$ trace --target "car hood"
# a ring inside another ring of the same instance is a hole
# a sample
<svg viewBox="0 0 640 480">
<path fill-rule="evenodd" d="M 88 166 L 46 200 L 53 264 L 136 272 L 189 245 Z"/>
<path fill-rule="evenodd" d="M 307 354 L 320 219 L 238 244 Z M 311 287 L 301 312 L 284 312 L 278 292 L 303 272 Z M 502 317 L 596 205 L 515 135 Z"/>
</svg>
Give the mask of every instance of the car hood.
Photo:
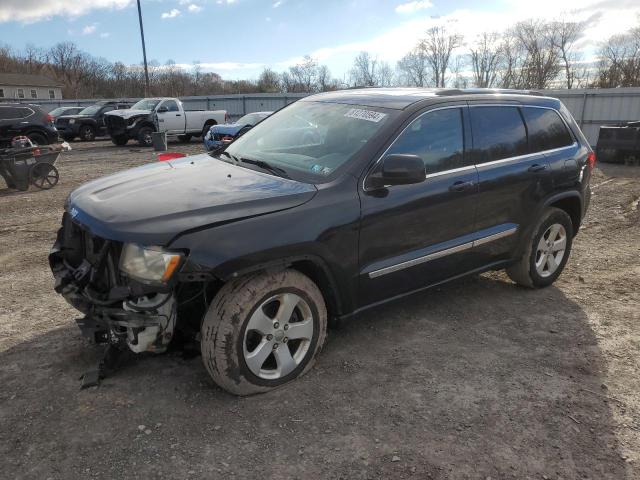
<svg viewBox="0 0 640 480">
<path fill-rule="evenodd" d="M 191 231 L 291 208 L 309 201 L 317 191 L 315 186 L 230 164 L 204 154 L 167 162 L 158 162 L 128 170 L 92 181 L 73 191 L 68 199 L 67 208 L 70 215 L 93 234 L 108 239 L 125 242 L 133 242 L 145 245 L 167 245 L 177 235 L 187 230 Z"/>
<path fill-rule="evenodd" d="M 211 130 L 216 133 L 223 134 L 234 135 L 238 133 L 238 131 L 248 125 L 246 125 L 235 123 L 233 124 L 216 125 L 211 127 Z"/>
<path fill-rule="evenodd" d="M 73 114 L 69 115 L 62 115 L 55 118 L 58 119 L 82 119 L 91 118 L 91 116 L 89 115 L 82 115 L 76 114 Z"/>
<path fill-rule="evenodd" d="M 140 110 L 124 109 L 122 110 L 116 110 L 105 113 L 105 115 L 113 116 L 117 116 L 122 118 L 127 119 L 137 116 L 149 115 L 152 112 L 149 110 Z"/>
</svg>

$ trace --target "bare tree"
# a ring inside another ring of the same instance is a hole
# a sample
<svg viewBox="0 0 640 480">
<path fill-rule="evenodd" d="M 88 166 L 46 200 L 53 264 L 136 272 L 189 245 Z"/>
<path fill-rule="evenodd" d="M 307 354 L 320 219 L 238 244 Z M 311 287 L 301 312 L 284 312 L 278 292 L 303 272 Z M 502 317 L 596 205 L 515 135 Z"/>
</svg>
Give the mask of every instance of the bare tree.
<svg viewBox="0 0 640 480">
<path fill-rule="evenodd" d="M 421 42 L 419 48 L 423 49 L 425 53 L 427 63 L 430 68 L 436 87 L 444 87 L 446 83 L 446 74 L 453 51 L 462 45 L 462 36 L 457 34 L 450 34 L 444 26 L 430 28 L 426 33 L 426 37 Z"/>
<path fill-rule="evenodd" d="M 475 45 L 470 48 L 470 56 L 471 66 L 473 70 L 473 81 L 475 86 L 483 88 L 487 88 L 495 86 L 501 69 L 505 67 L 504 62 L 505 52 L 498 33 L 488 33 L 484 32 L 476 40 Z"/>
<path fill-rule="evenodd" d="M 467 63 L 464 57 L 458 54 L 453 60 L 453 64 L 450 70 L 453 75 L 453 80 L 452 87 L 461 89 L 468 87 L 470 82 L 468 77 L 464 75 L 464 69 Z"/>
<path fill-rule="evenodd" d="M 271 93 L 280 91 L 280 77 L 278 73 L 273 70 L 269 68 L 265 68 L 261 73 L 258 79 L 257 85 L 260 92 Z"/>
<path fill-rule="evenodd" d="M 378 63 L 377 59 L 373 58 L 368 52 L 362 51 L 355 57 L 352 68 L 349 73 L 350 79 L 353 86 L 365 87 L 376 86 L 377 84 L 377 71 Z"/>
<path fill-rule="evenodd" d="M 640 27 L 636 27 L 628 32 L 623 34 L 614 35 L 601 45 L 598 54 L 599 58 L 596 85 L 603 88 L 636 86 L 640 85 Z"/>
<path fill-rule="evenodd" d="M 552 23 L 551 28 L 553 32 L 553 39 L 555 42 L 555 46 L 558 50 L 564 70 L 567 89 L 572 89 L 580 79 L 581 71 L 577 66 L 580 56 L 575 50 L 576 43 L 582 36 L 584 29 L 584 24 L 581 22 L 571 22 L 564 19 Z"/>
<path fill-rule="evenodd" d="M 318 64 L 313 58 L 308 55 L 306 55 L 301 62 L 290 68 L 289 71 L 290 75 L 297 86 L 298 91 L 309 93 L 315 90 L 318 74 Z"/>
<path fill-rule="evenodd" d="M 513 29 L 513 36 L 524 55 L 520 73 L 522 88 L 544 89 L 549 87 L 552 81 L 556 79 L 561 69 L 559 61 L 560 55 L 552 24 L 537 20 L 529 20 L 517 23 Z"/>
<path fill-rule="evenodd" d="M 398 61 L 397 69 L 400 73 L 400 82 L 408 86 L 423 87 L 428 86 L 430 80 L 429 75 L 426 54 L 422 42 L 410 52 L 405 55 L 402 59 Z"/>
</svg>

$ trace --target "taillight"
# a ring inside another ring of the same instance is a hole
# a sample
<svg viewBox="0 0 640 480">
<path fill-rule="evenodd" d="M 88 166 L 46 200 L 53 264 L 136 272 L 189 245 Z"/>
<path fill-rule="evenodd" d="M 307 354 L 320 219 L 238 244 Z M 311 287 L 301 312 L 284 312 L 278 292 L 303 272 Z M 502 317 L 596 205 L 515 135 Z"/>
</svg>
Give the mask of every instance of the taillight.
<svg viewBox="0 0 640 480">
<path fill-rule="evenodd" d="M 587 157 L 587 164 L 589 168 L 589 169 L 591 172 L 594 168 L 596 163 L 596 155 L 593 151 L 589 153 Z"/>
<path fill-rule="evenodd" d="M 48 114 L 47 114 L 45 118 L 46 122 L 53 123 L 54 123 L 55 119 L 52 115 Z"/>
</svg>

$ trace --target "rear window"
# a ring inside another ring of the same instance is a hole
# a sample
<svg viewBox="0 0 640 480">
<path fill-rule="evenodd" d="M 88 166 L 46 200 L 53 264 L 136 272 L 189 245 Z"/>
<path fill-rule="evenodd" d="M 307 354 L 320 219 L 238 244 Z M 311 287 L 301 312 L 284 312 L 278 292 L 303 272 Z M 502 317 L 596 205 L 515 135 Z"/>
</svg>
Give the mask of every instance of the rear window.
<svg viewBox="0 0 640 480">
<path fill-rule="evenodd" d="M 473 138 L 473 149 L 475 153 L 476 163 L 484 163 L 524 155 L 528 153 L 526 129 L 518 108 L 514 106 L 479 106 L 470 108 Z"/>
<path fill-rule="evenodd" d="M 553 110 L 542 108 L 524 107 L 522 111 L 528 129 L 530 153 L 533 153 L 572 145 L 574 142 L 573 138 L 557 112 Z"/>
<path fill-rule="evenodd" d="M 27 118 L 34 113 L 31 109 L 24 107 L 6 107 L 0 106 L 0 119 L 8 120 L 15 119 Z"/>
</svg>

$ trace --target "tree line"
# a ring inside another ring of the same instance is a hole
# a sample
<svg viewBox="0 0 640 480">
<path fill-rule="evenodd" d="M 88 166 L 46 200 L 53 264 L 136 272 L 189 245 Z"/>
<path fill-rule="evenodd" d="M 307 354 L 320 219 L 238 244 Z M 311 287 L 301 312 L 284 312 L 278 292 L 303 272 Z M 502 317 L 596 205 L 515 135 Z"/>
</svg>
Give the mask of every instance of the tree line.
<svg viewBox="0 0 640 480">
<path fill-rule="evenodd" d="M 433 27 L 393 66 L 364 51 L 357 54 L 349 71 L 340 79 L 333 77 L 328 67 L 320 64 L 308 55 L 282 73 L 266 67 L 257 79 L 225 80 L 218 73 L 204 72 L 198 61 L 189 69 L 180 68 L 172 59 L 163 64 L 151 60 L 149 66 L 150 91 L 145 91 L 144 71 L 141 65 L 128 65 L 95 57 L 81 50 L 73 42 L 61 42 L 46 50 L 28 45 L 23 51 L 17 51 L 8 46 L 0 46 L 0 72 L 43 74 L 53 78 L 62 84 L 64 98 L 105 98 L 153 96 L 176 96 L 257 93 L 313 93 L 349 87 L 389 86 L 444 87 L 485 87 L 527 89 L 640 86 L 640 25 L 622 33 L 614 35 L 598 46 L 595 61 L 587 61 L 580 47 L 584 42 L 585 24 L 564 19 L 549 21 L 531 19 L 516 24 L 504 32 L 486 32 L 466 43 L 463 37 L 444 26 Z"/>
</svg>

